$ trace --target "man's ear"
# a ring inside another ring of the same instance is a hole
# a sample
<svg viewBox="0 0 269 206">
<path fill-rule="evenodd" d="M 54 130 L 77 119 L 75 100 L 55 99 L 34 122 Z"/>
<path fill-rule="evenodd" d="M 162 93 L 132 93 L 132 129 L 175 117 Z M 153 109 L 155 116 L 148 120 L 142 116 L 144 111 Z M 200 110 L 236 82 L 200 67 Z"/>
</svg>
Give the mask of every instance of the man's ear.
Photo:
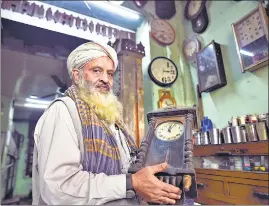
<svg viewBox="0 0 269 206">
<path fill-rule="evenodd" d="M 77 69 L 73 69 L 72 72 L 72 78 L 75 83 L 78 84 L 79 80 L 79 70 Z"/>
</svg>

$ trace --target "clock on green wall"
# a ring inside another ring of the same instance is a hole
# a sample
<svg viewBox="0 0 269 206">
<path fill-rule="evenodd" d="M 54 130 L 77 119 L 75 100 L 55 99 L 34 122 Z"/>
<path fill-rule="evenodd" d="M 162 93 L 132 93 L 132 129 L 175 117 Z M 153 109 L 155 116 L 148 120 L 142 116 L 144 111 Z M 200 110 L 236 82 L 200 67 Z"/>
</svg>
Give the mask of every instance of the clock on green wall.
<svg viewBox="0 0 269 206">
<path fill-rule="evenodd" d="M 178 76 L 178 71 L 177 67 L 173 61 L 165 57 L 156 57 L 156 58 L 152 60 L 149 66 L 148 71 L 149 75 L 153 82 L 160 86 L 164 86 L 163 87 L 167 86 L 171 86 L 176 80 Z"/>
</svg>

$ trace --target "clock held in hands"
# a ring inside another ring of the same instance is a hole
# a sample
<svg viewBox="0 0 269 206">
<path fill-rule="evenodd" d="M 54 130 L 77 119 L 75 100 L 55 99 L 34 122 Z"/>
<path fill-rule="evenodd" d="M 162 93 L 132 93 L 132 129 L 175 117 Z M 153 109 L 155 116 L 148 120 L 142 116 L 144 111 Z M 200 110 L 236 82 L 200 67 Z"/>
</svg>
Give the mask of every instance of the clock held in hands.
<svg viewBox="0 0 269 206">
<path fill-rule="evenodd" d="M 178 76 L 178 70 L 176 66 L 173 61 L 165 57 L 155 57 L 157 58 L 153 59 L 149 66 L 148 71 L 149 75 L 153 82 L 160 86 L 171 86 L 176 80 Z"/>
</svg>

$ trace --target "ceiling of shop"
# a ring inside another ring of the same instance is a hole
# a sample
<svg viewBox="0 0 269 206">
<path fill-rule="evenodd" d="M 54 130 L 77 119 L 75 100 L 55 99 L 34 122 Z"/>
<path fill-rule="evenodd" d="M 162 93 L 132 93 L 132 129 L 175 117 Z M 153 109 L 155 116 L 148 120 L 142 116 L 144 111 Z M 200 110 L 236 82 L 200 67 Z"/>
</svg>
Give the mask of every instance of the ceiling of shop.
<svg viewBox="0 0 269 206">
<path fill-rule="evenodd" d="M 82 14 L 101 20 L 107 22 L 123 27 L 130 29 L 135 31 L 140 25 L 142 23 L 143 19 L 144 18 L 140 18 L 139 20 L 131 20 L 127 18 L 123 18 L 112 13 L 109 13 L 93 5 L 90 6 L 91 10 L 87 7 L 84 1 L 47 1 L 42 0 L 46 3 L 52 5 L 69 10 Z M 134 5 L 133 1 L 127 0 L 129 1 L 124 1 L 124 3 L 120 6 L 123 6 L 132 10 L 139 12 L 139 9 Z"/>
</svg>

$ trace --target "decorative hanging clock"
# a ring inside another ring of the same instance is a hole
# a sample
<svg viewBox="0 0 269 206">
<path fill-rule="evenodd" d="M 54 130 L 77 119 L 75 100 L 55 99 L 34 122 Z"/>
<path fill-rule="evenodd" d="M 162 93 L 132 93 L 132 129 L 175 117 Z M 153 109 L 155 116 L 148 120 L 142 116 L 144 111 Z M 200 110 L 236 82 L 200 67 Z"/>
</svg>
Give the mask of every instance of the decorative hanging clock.
<svg viewBox="0 0 269 206">
<path fill-rule="evenodd" d="M 196 52 L 197 72 L 198 80 L 199 84 L 200 92 L 209 92 L 221 87 L 225 86 L 227 83 L 226 78 L 223 61 L 222 58 L 221 48 L 219 44 L 213 41 L 211 43 L 197 53 Z"/>
<path fill-rule="evenodd" d="M 133 0 L 134 4 L 139 8 L 141 8 L 145 6 L 145 4 L 149 1 L 147 0 Z"/>
<path fill-rule="evenodd" d="M 264 8 L 260 2 L 259 6 L 246 15 L 241 19 L 232 25 L 233 30 L 238 54 L 241 66 L 242 72 L 248 71 L 252 71 L 256 69 L 260 68 L 268 64 L 268 17 Z"/>
<path fill-rule="evenodd" d="M 178 70 L 174 62 L 171 60 L 165 57 L 156 57 L 156 58 L 152 60 L 149 66 L 148 71 L 149 75 L 153 82 L 160 86 L 171 86 L 176 80 L 178 76 Z"/>
<path fill-rule="evenodd" d="M 205 6 L 206 0 L 188 0 L 185 6 L 184 13 L 185 18 L 188 20 L 193 20 L 197 18 L 202 11 Z"/>
<path fill-rule="evenodd" d="M 172 44 L 174 42 L 175 38 L 175 33 L 174 29 L 171 24 L 170 25 L 167 21 L 159 19 L 154 19 L 153 21 L 152 19 L 150 26 L 151 26 L 151 30 L 150 34 L 153 39 L 163 46 Z"/>
<path fill-rule="evenodd" d="M 155 3 L 155 12 L 157 16 L 161 19 L 166 19 L 166 20 L 170 19 L 175 15 L 176 11 L 175 1 L 173 0 L 166 1 L 162 0 L 157 0 L 159 1 L 154 1 Z"/>
<path fill-rule="evenodd" d="M 169 164 L 168 169 L 160 173 L 155 174 L 160 180 L 178 187 L 183 191 L 180 200 L 177 200 L 176 204 L 182 204 L 185 198 L 188 199 L 193 199 L 197 197 L 197 193 L 195 173 L 192 155 L 193 148 L 192 131 L 193 126 L 198 123 L 195 120 L 196 118 L 195 108 L 185 108 L 176 107 L 172 108 L 167 108 L 161 109 L 148 113 L 147 116 L 149 124 L 149 129 L 138 150 L 135 162 L 130 167 L 129 172 L 132 173 L 136 172 L 144 167 L 150 166 L 166 162 Z M 190 175 L 192 182 L 189 192 L 183 190 L 183 185 L 182 180 L 185 175 Z"/>
<path fill-rule="evenodd" d="M 194 62 L 196 59 L 196 53 L 201 49 L 201 45 L 199 40 L 198 40 L 197 36 L 191 36 L 187 38 L 186 38 L 183 43 L 183 53 L 186 60 L 190 62 Z"/>
<path fill-rule="evenodd" d="M 199 33 L 200 34 L 202 33 L 207 29 L 209 22 L 206 6 L 205 5 L 202 9 L 201 13 L 198 16 L 198 17 L 192 20 L 191 19 L 192 27 L 192 28 L 195 33 Z"/>
<path fill-rule="evenodd" d="M 172 93 L 168 90 L 162 90 L 164 89 L 158 91 L 159 95 L 158 108 L 163 108 L 171 106 L 175 106 L 176 105 L 176 101 L 175 100 L 171 94 Z"/>
</svg>

